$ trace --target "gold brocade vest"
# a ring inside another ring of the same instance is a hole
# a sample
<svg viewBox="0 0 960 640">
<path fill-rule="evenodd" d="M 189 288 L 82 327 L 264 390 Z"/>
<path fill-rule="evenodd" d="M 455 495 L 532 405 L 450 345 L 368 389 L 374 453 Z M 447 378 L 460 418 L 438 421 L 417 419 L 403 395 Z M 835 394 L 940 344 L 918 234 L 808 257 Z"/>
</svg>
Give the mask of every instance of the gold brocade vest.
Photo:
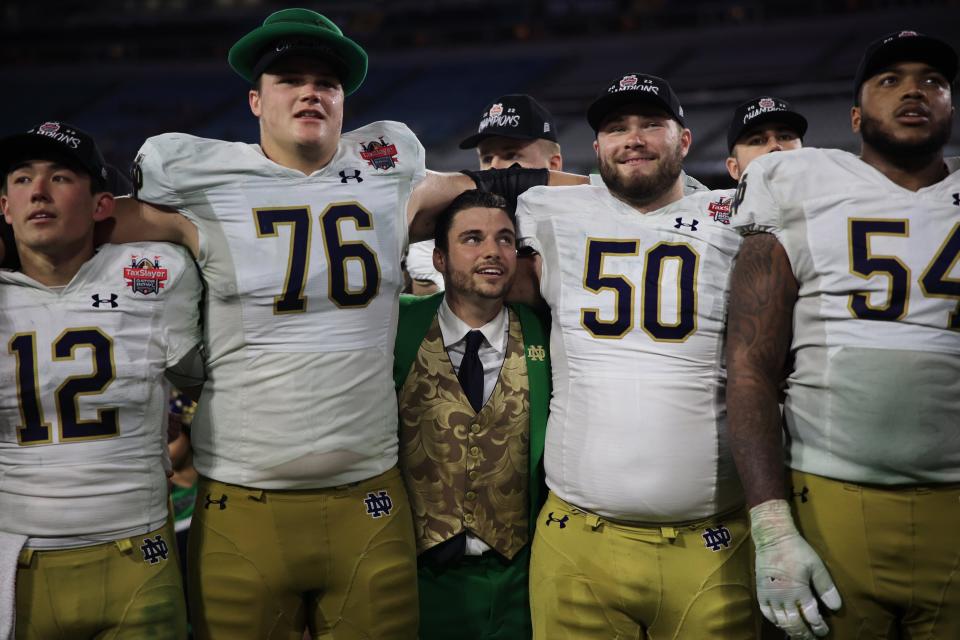
<svg viewBox="0 0 960 640">
<path fill-rule="evenodd" d="M 475 413 L 460 385 L 446 351 L 436 316 L 399 394 L 400 463 L 413 511 L 418 554 L 465 531 L 469 531 L 505 557 L 512 558 L 529 540 L 528 504 L 529 406 L 527 370 L 520 322 L 511 310 L 506 354 L 499 378 L 490 398 L 479 413 Z"/>
</svg>

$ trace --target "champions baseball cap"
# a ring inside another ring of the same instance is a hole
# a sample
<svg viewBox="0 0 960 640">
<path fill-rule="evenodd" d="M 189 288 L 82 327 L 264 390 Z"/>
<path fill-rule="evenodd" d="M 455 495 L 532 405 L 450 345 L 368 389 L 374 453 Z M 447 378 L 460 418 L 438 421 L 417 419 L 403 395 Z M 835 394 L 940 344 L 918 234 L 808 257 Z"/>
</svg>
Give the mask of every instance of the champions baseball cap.
<svg viewBox="0 0 960 640">
<path fill-rule="evenodd" d="M 235 43 L 228 53 L 228 63 L 242 77 L 252 84 L 273 63 L 285 57 L 294 56 L 315 57 L 329 62 L 335 67 L 346 95 L 351 94 L 359 88 L 366 76 L 368 61 L 366 52 L 355 42 L 343 35 L 339 27 L 323 15 L 308 9 L 292 8 L 278 11 L 267 17 L 261 26 L 247 34 Z"/>
<path fill-rule="evenodd" d="M 956 51 L 947 43 L 937 38 L 908 30 L 888 34 L 868 45 L 858 67 L 854 82 L 854 105 L 859 106 L 860 88 L 865 81 L 897 62 L 907 61 L 926 62 L 945 76 L 951 84 L 956 77 L 958 68 L 958 59 Z"/>
<path fill-rule="evenodd" d="M 34 159 L 46 159 L 55 160 L 87 173 L 96 188 L 102 189 L 106 187 L 107 173 L 106 164 L 92 137 L 81 130 L 67 123 L 56 121 L 48 121 L 34 127 L 25 133 L 12 135 L 0 140 L 0 171 L 5 177 L 17 162 Z"/>
<path fill-rule="evenodd" d="M 661 107 L 683 126 L 685 126 L 683 110 L 678 99 L 669 84 L 664 79 L 651 75 L 636 73 L 630 73 L 619 78 L 609 85 L 605 91 L 592 102 L 587 111 L 587 120 L 596 133 L 606 117 L 627 104 L 648 103 Z"/>
<path fill-rule="evenodd" d="M 476 148 L 483 139 L 491 137 L 504 137 L 525 140 L 544 139 L 557 142 L 556 129 L 551 113 L 532 97 L 525 94 L 509 94 L 498 98 L 486 106 L 482 113 L 477 133 L 466 138 L 459 145 L 460 149 Z"/>
<path fill-rule="evenodd" d="M 743 103 L 736 107 L 727 134 L 728 149 L 732 151 L 738 139 L 749 129 L 759 124 L 770 122 L 781 123 L 794 130 L 801 139 L 807 130 L 808 123 L 805 117 L 793 109 L 787 101 L 769 96 L 761 96 Z"/>
</svg>

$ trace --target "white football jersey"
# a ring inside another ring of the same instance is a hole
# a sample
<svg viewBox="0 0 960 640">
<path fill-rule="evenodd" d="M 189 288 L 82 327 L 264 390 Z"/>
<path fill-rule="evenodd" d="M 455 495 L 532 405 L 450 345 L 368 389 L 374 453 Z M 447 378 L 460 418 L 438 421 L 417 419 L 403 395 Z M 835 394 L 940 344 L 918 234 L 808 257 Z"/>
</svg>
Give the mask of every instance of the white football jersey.
<svg viewBox="0 0 960 640">
<path fill-rule="evenodd" d="M 733 221 L 738 228 L 773 232 L 786 251 L 799 286 L 793 326 L 794 371 L 789 375 L 785 413 L 790 438 L 789 465 L 801 471 L 851 482 L 885 484 L 960 482 L 960 271 L 960 159 L 948 159 L 949 175 L 938 183 L 914 192 L 900 187 L 858 157 L 845 151 L 809 149 L 767 155 L 752 162 L 741 184 L 741 202 Z"/>
<path fill-rule="evenodd" d="M 167 389 L 162 374 L 200 343 L 199 309 L 201 288 L 194 262 L 181 247 L 160 242 L 102 246 L 63 289 L 50 289 L 19 272 L 0 271 L 0 399 L 0 529 L 33 537 L 115 539 L 159 529 L 167 519 Z"/>
<path fill-rule="evenodd" d="M 319 488 L 363 480 L 385 471 L 397 463 L 397 405 L 391 374 L 401 276 L 400 258 L 407 242 L 406 203 L 415 184 L 425 176 L 423 147 L 404 124 L 380 121 L 343 135 L 336 155 L 326 167 L 308 176 L 267 159 L 257 145 L 203 139 L 177 133 L 148 139 L 137 156 L 142 182 L 137 195 L 143 201 L 175 207 L 198 227 L 200 242 L 199 262 L 207 288 L 205 316 L 208 379 L 192 426 L 196 468 L 204 475 L 223 482 L 269 489 Z"/>
<path fill-rule="evenodd" d="M 656 211 L 642 214 L 613 196 L 605 186 L 532 188 L 519 199 L 518 218 L 520 238 L 542 255 L 541 292 L 552 309 L 551 349 L 553 389 L 544 455 L 547 483 L 552 491 L 570 503 L 608 517 L 641 522 L 681 522 L 703 518 L 737 507 L 744 500 L 728 447 L 725 423 L 725 369 L 722 361 L 723 333 L 730 269 L 741 240 L 729 224 L 732 191 L 700 191 Z"/>
</svg>

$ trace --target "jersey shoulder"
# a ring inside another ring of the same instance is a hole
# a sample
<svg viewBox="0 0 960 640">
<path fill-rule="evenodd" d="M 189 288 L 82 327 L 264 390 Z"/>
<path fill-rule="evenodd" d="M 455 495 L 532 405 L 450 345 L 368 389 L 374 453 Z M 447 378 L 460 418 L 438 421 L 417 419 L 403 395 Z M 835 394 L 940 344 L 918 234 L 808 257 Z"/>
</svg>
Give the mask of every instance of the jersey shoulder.
<svg viewBox="0 0 960 640">
<path fill-rule="evenodd" d="M 538 186 L 532 187 L 526 191 L 519 197 L 517 210 L 536 217 L 545 217 L 572 209 L 580 208 L 583 204 L 603 197 L 606 192 L 606 186 L 586 185 L 558 186 Z"/>
<path fill-rule="evenodd" d="M 148 138 L 139 151 L 134 163 L 135 194 L 140 200 L 173 206 L 180 206 L 184 194 L 209 189 L 238 180 L 242 176 L 254 175 L 269 171 L 269 163 L 255 145 L 203 138 L 181 133 L 169 133 Z"/>
<path fill-rule="evenodd" d="M 393 121 L 377 121 L 341 135 L 340 144 L 340 155 L 356 159 L 372 169 L 376 174 L 405 172 L 413 174 L 422 173 L 424 165 L 424 149 L 415 134 L 404 123 Z"/>
<path fill-rule="evenodd" d="M 165 242 L 134 242 L 120 245 L 108 244 L 101 246 L 94 258 L 97 263 L 97 270 L 104 276 L 111 279 L 122 277 L 133 290 L 139 289 L 161 296 L 174 290 L 183 282 L 189 287 L 197 286 L 199 282 L 193 259 L 185 248 L 179 245 Z"/>
</svg>

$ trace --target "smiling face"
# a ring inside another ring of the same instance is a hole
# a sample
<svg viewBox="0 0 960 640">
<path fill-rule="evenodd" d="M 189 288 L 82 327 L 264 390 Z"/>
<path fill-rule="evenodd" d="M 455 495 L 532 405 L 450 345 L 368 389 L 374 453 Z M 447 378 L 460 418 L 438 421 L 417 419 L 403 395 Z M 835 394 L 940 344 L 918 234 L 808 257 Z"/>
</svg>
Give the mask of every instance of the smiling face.
<svg viewBox="0 0 960 640">
<path fill-rule="evenodd" d="M 249 92 L 250 109 L 260 120 L 261 145 L 268 157 L 286 166 L 296 166 L 295 158 L 321 156 L 328 161 L 336 150 L 342 127 L 344 95 L 340 81 L 331 65 L 313 58 L 293 57 L 283 59 L 270 66 L 261 76 L 256 87 Z"/>
<path fill-rule="evenodd" d="M 893 160 L 921 157 L 940 153 L 950 136 L 954 109 L 951 103 L 952 95 L 949 81 L 938 71 L 926 63 L 916 62 L 898 62 L 869 78 L 861 86 L 860 106 L 852 108 L 851 119 L 853 130 L 861 134 L 865 146 Z"/>
<path fill-rule="evenodd" d="M 109 192 L 93 193 L 89 175 L 56 161 L 37 159 L 24 161 L 13 167 L 6 177 L 0 203 L 6 221 L 13 229 L 24 272 L 35 277 L 38 262 L 49 265 L 80 264 L 93 254 L 93 222 L 107 218 L 112 213 L 113 199 Z"/>
<path fill-rule="evenodd" d="M 613 194 L 632 205 L 643 206 L 657 202 L 677 186 L 683 163 L 692 139 L 689 129 L 685 129 L 662 109 L 643 105 L 630 105 L 613 113 L 599 126 L 594 144 L 601 176 L 604 182 Z"/>
<path fill-rule="evenodd" d="M 514 224 L 504 210 L 496 208 L 474 207 L 464 209 L 454 214 L 447 236 L 447 250 L 434 249 L 434 266 L 443 275 L 447 294 L 464 299 L 502 299 L 512 283 L 516 269 L 516 238 Z"/>
</svg>

